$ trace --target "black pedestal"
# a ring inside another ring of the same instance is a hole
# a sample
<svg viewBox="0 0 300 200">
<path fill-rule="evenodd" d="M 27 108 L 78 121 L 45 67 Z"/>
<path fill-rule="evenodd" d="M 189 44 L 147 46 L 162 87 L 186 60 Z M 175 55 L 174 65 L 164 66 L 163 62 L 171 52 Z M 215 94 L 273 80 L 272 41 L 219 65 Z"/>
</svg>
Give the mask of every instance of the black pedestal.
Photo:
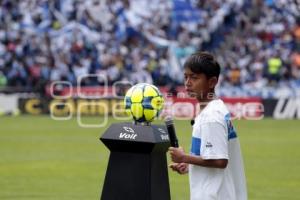
<svg viewBox="0 0 300 200">
<path fill-rule="evenodd" d="M 119 123 L 110 126 L 100 139 L 111 151 L 101 197 L 101 200 L 170 200 L 170 193 L 167 167 L 166 152 L 170 146 L 168 134 L 165 126 L 157 125 L 146 126 L 140 125 L 135 125 L 131 123 Z"/>
</svg>

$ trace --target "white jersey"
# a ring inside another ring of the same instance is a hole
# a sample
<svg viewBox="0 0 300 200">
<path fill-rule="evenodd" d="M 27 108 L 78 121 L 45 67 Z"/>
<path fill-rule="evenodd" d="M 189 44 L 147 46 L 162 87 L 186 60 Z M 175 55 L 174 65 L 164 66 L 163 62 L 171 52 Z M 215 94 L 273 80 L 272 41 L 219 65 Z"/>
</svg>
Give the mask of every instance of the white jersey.
<svg viewBox="0 0 300 200">
<path fill-rule="evenodd" d="M 223 101 L 218 99 L 210 101 L 208 104 L 196 118 L 193 127 L 191 153 L 193 155 L 201 156 L 204 159 L 228 159 L 228 164 L 225 169 L 215 168 L 208 168 L 190 164 L 189 167 L 190 189 L 191 200 L 247 200 L 247 194 L 246 183 L 243 164 L 240 148 L 239 141 L 230 120 L 230 114 Z"/>
</svg>

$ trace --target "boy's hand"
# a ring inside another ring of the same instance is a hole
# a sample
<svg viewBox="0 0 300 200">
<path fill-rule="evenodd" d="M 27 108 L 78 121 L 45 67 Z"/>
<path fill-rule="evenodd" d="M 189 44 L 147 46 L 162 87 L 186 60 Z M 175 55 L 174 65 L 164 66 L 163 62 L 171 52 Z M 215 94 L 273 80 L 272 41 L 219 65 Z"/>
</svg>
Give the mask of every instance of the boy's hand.
<svg viewBox="0 0 300 200">
<path fill-rule="evenodd" d="M 169 150 L 171 157 L 172 161 L 176 163 L 183 163 L 184 161 L 185 153 L 182 147 L 177 148 L 171 147 L 170 146 Z"/>
<path fill-rule="evenodd" d="M 169 165 L 170 168 L 174 171 L 175 171 L 180 174 L 184 174 L 188 173 L 188 164 L 184 163 L 173 163 Z"/>
</svg>

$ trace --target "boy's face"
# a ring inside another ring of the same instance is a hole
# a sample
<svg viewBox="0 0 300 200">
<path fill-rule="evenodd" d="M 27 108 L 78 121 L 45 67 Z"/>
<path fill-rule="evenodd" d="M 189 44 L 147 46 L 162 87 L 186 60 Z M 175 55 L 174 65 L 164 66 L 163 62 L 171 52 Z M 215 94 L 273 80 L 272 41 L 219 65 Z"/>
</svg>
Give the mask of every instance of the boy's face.
<svg viewBox="0 0 300 200">
<path fill-rule="evenodd" d="M 214 93 L 210 91 L 213 91 L 215 84 L 213 78 L 214 80 L 214 77 L 209 79 L 202 73 L 198 74 L 193 72 L 188 68 L 185 68 L 184 71 L 184 80 L 185 88 L 189 96 L 197 98 L 198 101 L 205 100 L 210 99 L 208 98 L 213 98 Z"/>
</svg>

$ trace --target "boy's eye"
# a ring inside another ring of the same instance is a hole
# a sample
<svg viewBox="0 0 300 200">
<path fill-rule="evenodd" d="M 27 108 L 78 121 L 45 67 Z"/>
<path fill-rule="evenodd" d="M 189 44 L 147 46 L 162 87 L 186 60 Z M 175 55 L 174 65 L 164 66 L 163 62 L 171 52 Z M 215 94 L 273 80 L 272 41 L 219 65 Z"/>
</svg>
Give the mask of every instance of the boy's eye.
<svg viewBox="0 0 300 200">
<path fill-rule="evenodd" d="M 190 75 L 192 76 L 184 76 L 184 78 L 185 80 L 190 79 L 195 80 L 199 78 L 195 75 Z"/>
</svg>

